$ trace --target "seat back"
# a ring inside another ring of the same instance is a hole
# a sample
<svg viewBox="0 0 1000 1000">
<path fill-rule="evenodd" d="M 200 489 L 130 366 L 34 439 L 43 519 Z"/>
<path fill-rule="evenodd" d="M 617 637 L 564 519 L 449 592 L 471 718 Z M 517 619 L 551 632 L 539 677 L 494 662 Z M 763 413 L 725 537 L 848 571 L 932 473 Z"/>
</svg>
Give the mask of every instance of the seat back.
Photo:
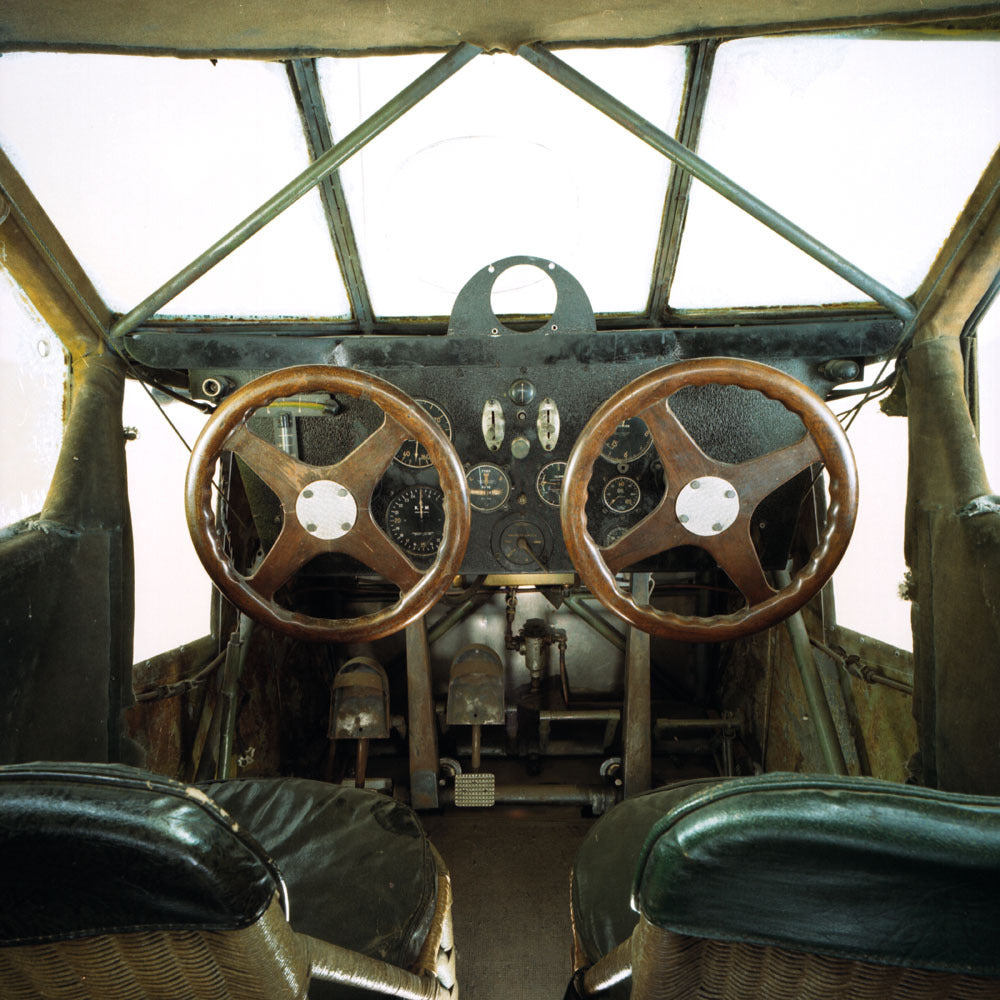
<svg viewBox="0 0 1000 1000">
<path fill-rule="evenodd" d="M 641 916 L 630 946 L 634 997 L 682 997 L 700 983 L 699 998 L 876 997 L 1000 996 L 1000 801 L 863 779 L 771 775 L 720 783 L 688 797 L 653 825 L 642 849 L 633 887 L 633 906 Z"/>
<path fill-rule="evenodd" d="M 0 768 L 0 877 L 4 902 L 0 910 L 0 995 L 20 998 L 53 997 L 87 1000 L 97 997 L 201 998 L 232 997 L 277 1000 L 305 997 L 309 979 L 309 956 L 284 919 L 281 875 L 261 848 L 201 791 L 168 779 L 116 765 L 35 764 Z"/>
</svg>

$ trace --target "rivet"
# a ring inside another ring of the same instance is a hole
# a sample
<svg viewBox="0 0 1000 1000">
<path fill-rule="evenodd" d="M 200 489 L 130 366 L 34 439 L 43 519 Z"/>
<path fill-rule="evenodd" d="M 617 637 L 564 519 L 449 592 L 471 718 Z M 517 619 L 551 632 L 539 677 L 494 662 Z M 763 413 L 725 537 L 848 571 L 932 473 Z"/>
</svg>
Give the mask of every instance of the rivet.
<svg viewBox="0 0 1000 1000">
<path fill-rule="evenodd" d="M 682 523 L 687 523 L 689 520 L 689 516 L 685 514 L 681 514 L 678 520 Z"/>
<path fill-rule="evenodd" d="M 736 494 L 735 490 L 730 489 L 726 490 L 724 496 L 730 499 L 735 498 Z"/>
<path fill-rule="evenodd" d="M 347 497 L 348 493 L 347 489 L 341 487 L 338 491 L 338 496 L 343 497 Z"/>
<path fill-rule="evenodd" d="M 346 532 L 350 530 L 351 528 L 351 524 L 347 522 L 345 522 L 341 524 L 341 529 Z"/>
<path fill-rule="evenodd" d="M 690 485 L 692 489 L 696 489 L 700 488 L 700 482 L 697 480 L 693 480 Z"/>
<path fill-rule="evenodd" d="M 712 525 L 712 530 L 720 533 L 723 529 L 721 522 L 717 522 Z"/>
<path fill-rule="evenodd" d="M 303 497 L 310 498 L 314 495 L 312 489 L 307 489 L 303 491 Z"/>
<path fill-rule="evenodd" d="M 314 533 L 317 529 L 317 525 L 309 522 L 306 526 L 306 530 Z"/>
</svg>

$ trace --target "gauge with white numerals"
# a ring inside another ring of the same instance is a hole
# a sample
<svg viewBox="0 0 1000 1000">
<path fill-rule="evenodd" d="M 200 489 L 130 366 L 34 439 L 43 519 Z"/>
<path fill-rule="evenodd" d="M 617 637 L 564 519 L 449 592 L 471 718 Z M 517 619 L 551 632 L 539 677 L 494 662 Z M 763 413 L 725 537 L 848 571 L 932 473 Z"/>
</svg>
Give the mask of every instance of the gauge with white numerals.
<svg viewBox="0 0 1000 1000">
<path fill-rule="evenodd" d="M 418 442 L 412 439 L 403 442 L 395 456 L 395 462 L 408 467 L 417 469 L 429 467 L 432 463 L 427 450 Z M 450 441 L 453 436 L 451 421 L 446 412 L 438 404 L 426 399 L 414 400 L 426 411 L 445 434 Z"/>
<path fill-rule="evenodd" d="M 557 461 L 546 464 L 539 472 L 536 481 L 536 490 L 543 502 L 552 507 L 558 508 L 560 505 L 561 493 L 566 466 L 565 462 Z"/>
<path fill-rule="evenodd" d="M 469 470 L 466 477 L 471 507 L 477 511 L 485 513 L 496 511 L 504 505 L 509 497 L 511 485 L 508 477 L 502 469 L 492 463 L 481 463 Z"/>
<path fill-rule="evenodd" d="M 386 515 L 386 526 L 390 537 L 405 553 L 418 556 L 434 556 L 441 543 L 445 521 L 443 492 L 438 488 L 424 485 L 415 485 L 403 489 L 391 498 Z"/>
<path fill-rule="evenodd" d="M 634 510 L 639 504 L 641 497 L 641 491 L 638 483 L 629 476 L 618 476 L 608 481 L 603 490 L 603 501 L 606 507 L 614 513 L 623 514 Z"/>
</svg>

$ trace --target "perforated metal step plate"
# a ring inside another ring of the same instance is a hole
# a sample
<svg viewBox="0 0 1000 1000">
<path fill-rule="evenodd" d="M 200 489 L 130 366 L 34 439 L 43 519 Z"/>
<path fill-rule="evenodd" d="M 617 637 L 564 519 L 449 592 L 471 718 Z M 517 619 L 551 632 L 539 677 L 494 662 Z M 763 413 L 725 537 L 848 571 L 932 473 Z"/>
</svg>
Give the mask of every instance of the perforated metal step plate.
<svg viewBox="0 0 1000 1000">
<path fill-rule="evenodd" d="M 463 773 L 455 776 L 455 806 L 460 807 L 492 807 L 495 803 L 495 775 L 491 773 Z"/>
</svg>

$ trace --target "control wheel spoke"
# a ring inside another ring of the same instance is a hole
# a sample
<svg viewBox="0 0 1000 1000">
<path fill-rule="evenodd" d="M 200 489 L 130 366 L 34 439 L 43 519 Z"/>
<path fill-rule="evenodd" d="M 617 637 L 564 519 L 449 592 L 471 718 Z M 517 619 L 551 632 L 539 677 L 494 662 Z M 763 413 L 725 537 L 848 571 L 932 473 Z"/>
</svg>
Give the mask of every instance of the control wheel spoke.
<svg viewBox="0 0 1000 1000">
<path fill-rule="evenodd" d="M 717 475 L 720 464 L 705 455 L 669 406 L 668 400 L 661 400 L 639 413 L 639 417 L 645 422 L 652 436 L 654 445 L 665 470 L 667 481 L 673 491 L 685 483 L 700 476 Z"/>
<path fill-rule="evenodd" d="M 621 538 L 608 547 L 601 550 L 601 554 L 611 573 L 617 573 L 629 566 L 689 541 L 690 537 L 678 523 L 672 509 L 672 502 L 666 495 L 658 507 Z"/>
<path fill-rule="evenodd" d="M 749 534 L 749 522 L 735 525 L 723 534 L 699 540 L 699 544 L 709 552 L 746 599 L 748 606 L 759 604 L 777 593 L 767 580 L 766 575 Z"/>
<path fill-rule="evenodd" d="M 298 493 L 316 476 L 316 469 L 297 460 L 256 435 L 243 422 L 229 437 L 224 447 L 243 460 L 264 483 L 273 491 L 287 511 L 293 510 Z"/>
<path fill-rule="evenodd" d="M 404 593 L 415 587 L 422 577 L 421 573 L 406 556 L 377 525 L 367 510 L 359 514 L 358 521 L 350 532 L 331 546 L 335 550 L 351 556 L 394 583 Z"/>
<path fill-rule="evenodd" d="M 256 570 L 247 579 L 247 583 L 262 596 L 270 600 L 278 589 L 302 566 L 321 551 L 323 547 L 310 535 L 302 531 L 290 522 L 293 515 L 288 515 L 276 540 Z"/>
<path fill-rule="evenodd" d="M 801 440 L 792 445 L 729 468 L 727 476 L 735 484 L 745 508 L 752 512 L 761 501 L 797 475 L 814 464 L 823 460 L 815 441 L 807 433 Z"/>
<path fill-rule="evenodd" d="M 358 502 L 359 506 L 366 505 L 372 491 L 404 441 L 408 440 L 412 435 L 387 414 L 382 425 L 341 461 L 327 470 L 330 478 L 347 486 Z"/>
</svg>

